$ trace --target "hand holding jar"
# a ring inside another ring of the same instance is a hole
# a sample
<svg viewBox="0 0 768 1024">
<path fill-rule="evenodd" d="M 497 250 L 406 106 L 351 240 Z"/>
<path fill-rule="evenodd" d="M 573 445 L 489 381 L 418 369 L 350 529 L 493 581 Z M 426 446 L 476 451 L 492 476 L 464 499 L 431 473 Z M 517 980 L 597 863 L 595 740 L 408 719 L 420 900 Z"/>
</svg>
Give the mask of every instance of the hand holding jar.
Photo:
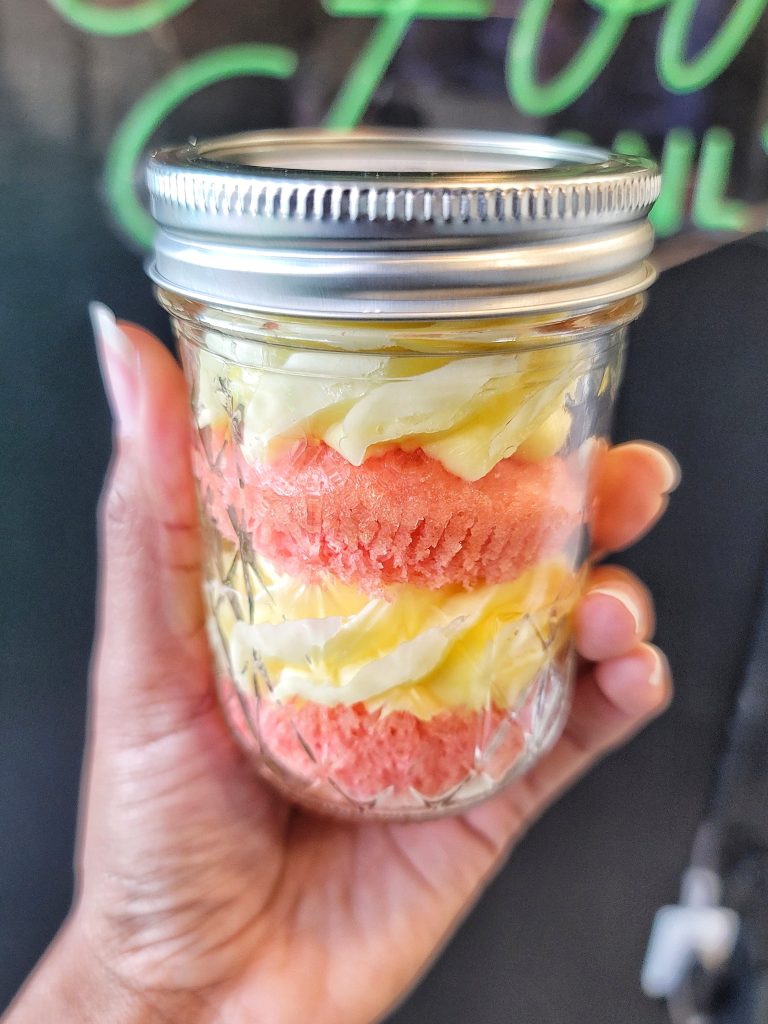
<svg viewBox="0 0 768 1024">
<path fill-rule="evenodd" d="M 660 517 L 679 476 L 674 458 L 654 444 L 608 445 L 610 415 L 621 373 L 626 325 L 640 312 L 652 237 L 644 217 L 659 185 L 652 166 L 586 149 L 485 139 L 384 138 L 375 133 L 350 143 L 297 136 L 189 147 L 157 161 L 150 187 L 161 228 L 153 273 L 177 331 L 185 373 L 156 339 L 94 307 L 97 348 L 116 424 L 116 455 L 101 511 L 101 585 L 76 905 L 48 956 L 10 1011 L 9 1024 L 80 1021 L 368 1024 L 382 1016 L 418 978 L 528 826 L 565 787 L 664 708 L 671 692 L 667 660 L 651 643 L 654 610 L 644 586 L 621 567 L 595 565 L 595 558 L 633 543 Z"/>
<path fill-rule="evenodd" d="M 572 709 L 560 741 L 522 779 L 461 816 L 422 823 L 345 822 L 301 812 L 259 779 L 226 726 L 217 703 L 200 586 L 203 559 L 189 446 L 187 389 L 181 371 L 161 344 L 136 326 L 118 325 L 103 308 L 96 311 L 100 356 L 116 421 L 116 453 L 101 511 L 101 589 L 75 905 L 69 921 L 9 1013 L 8 1024 L 102 1020 L 123 1024 L 163 1021 L 298 1024 L 365 1024 L 379 1017 L 412 986 L 505 859 L 511 846 L 555 797 L 609 750 L 623 743 L 669 702 L 670 680 L 664 656 L 647 641 L 653 629 L 653 609 L 643 585 L 620 567 L 593 568 L 574 614 L 575 641 L 581 660 Z M 603 552 L 630 545 L 661 515 L 678 476 L 675 461 L 657 446 L 634 443 L 605 451 L 600 461 L 593 521 L 593 543 Z"/>
</svg>

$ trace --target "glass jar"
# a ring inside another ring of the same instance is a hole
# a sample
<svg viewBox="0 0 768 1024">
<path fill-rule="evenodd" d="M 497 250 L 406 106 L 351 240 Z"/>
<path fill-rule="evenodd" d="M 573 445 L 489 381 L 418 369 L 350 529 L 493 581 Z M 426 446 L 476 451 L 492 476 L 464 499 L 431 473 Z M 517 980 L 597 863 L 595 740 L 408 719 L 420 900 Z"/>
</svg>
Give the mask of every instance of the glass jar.
<svg viewBox="0 0 768 1024">
<path fill-rule="evenodd" d="M 459 812 L 524 772 L 558 738 L 568 713 L 574 666 L 571 619 L 588 559 L 593 467 L 607 436 L 622 367 L 627 324 L 638 315 L 652 273 L 644 261 L 653 239 L 645 217 L 659 184 L 652 164 L 537 140 L 464 134 L 454 137 L 368 132 L 350 136 L 288 132 L 242 137 L 160 153 L 150 167 L 150 189 L 160 230 L 153 272 L 160 300 L 171 313 L 191 394 L 195 470 L 205 539 L 209 625 L 222 704 L 231 728 L 262 774 L 294 800 L 327 813 L 364 818 L 415 819 Z"/>
</svg>

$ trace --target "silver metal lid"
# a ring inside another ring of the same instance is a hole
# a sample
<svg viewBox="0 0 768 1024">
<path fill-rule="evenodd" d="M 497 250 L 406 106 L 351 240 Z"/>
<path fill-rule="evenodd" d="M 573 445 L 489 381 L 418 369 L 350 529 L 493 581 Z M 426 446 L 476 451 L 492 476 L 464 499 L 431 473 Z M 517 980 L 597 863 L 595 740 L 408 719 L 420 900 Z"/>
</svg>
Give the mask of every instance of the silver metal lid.
<svg viewBox="0 0 768 1024">
<path fill-rule="evenodd" d="M 163 150 L 154 155 L 147 169 L 152 211 L 160 227 L 150 274 L 158 284 L 206 302 L 273 313 L 340 317 L 427 318 L 492 315 L 593 305 L 631 295 L 648 286 L 654 274 L 645 261 L 654 241 L 646 216 L 661 186 L 656 166 L 645 159 L 612 155 L 601 149 L 534 137 L 470 132 L 432 133 L 364 129 L 351 133 L 293 130 L 247 134 Z"/>
</svg>

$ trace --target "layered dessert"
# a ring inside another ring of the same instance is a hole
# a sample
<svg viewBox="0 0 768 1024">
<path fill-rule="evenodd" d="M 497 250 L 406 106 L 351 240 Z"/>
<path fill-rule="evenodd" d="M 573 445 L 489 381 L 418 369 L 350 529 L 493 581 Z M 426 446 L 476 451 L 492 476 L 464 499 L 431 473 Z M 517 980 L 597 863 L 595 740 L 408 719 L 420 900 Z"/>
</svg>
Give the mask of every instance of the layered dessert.
<svg viewBox="0 0 768 1024">
<path fill-rule="evenodd" d="M 304 800 L 344 810 L 373 807 L 395 814 L 477 799 L 530 761 L 554 736 L 566 706 L 569 617 L 576 599 L 584 540 L 587 449 L 574 430 L 574 410 L 586 377 L 596 369 L 587 346 L 549 343 L 515 352 L 424 353 L 380 350 L 344 352 L 249 342 L 237 345 L 210 334 L 202 346 L 183 343 L 197 426 L 194 464 L 208 540 L 210 628 L 226 710 L 236 733 L 278 783 Z"/>
</svg>

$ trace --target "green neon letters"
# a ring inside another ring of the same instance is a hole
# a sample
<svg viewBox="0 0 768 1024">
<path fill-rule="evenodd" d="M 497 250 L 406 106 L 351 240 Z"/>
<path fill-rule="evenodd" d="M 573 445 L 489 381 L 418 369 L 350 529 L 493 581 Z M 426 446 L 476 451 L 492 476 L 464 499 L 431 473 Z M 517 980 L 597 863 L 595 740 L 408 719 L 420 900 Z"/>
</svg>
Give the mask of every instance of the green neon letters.
<svg viewBox="0 0 768 1024">
<path fill-rule="evenodd" d="M 706 131 L 702 142 L 698 172 L 693 198 L 692 213 L 694 222 L 704 230 L 720 230 L 737 231 L 745 229 L 749 221 L 748 208 L 743 202 L 725 198 L 724 193 L 729 179 L 734 147 L 732 134 L 723 128 L 713 127 Z"/>
<path fill-rule="evenodd" d="M 686 58 L 690 29 L 699 0 L 671 0 L 666 11 L 657 49 L 657 70 L 660 82 L 671 91 L 681 93 L 691 92 L 704 87 L 720 75 L 736 56 L 756 26 L 766 6 L 767 0 L 737 0 L 722 26 L 697 56 L 689 61 Z"/>
<path fill-rule="evenodd" d="M 667 133 L 661 158 L 662 178 L 662 191 L 651 213 L 651 222 L 660 237 L 670 237 L 683 227 L 689 184 L 695 171 L 695 162 L 696 142 L 692 132 L 685 128 L 676 128 Z"/>
<path fill-rule="evenodd" d="M 684 225 L 688 195 L 693 184 L 693 201 L 691 207 L 691 220 L 696 227 L 705 230 L 742 230 L 748 226 L 749 215 L 746 204 L 725 197 L 732 162 L 734 143 L 730 132 L 718 126 L 705 131 L 696 168 L 696 138 L 688 128 L 674 128 L 667 133 L 661 159 L 662 191 L 649 216 L 659 238 L 666 238 L 678 232 Z M 617 152 L 643 156 L 649 153 L 647 140 L 635 131 L 622 131 L 614 139 L 611 148 Z M 562 132 L 561 136 L 588 143 L 592 140 L 582 132 Z M 765 148 L 768 152 L 768 128 L 763 135 Z"/>
<path fill-rule="evenodd" d="M 632 18 L 665 8 L 655 57 L 659 81 L 671 92 L 686 93 L 706 86 L 729 66 L 751 34 L 768 5 L 768 0 L 736 0 L 721 26 L 696 56 L 688 57 L 691 30 L 700 0 L 585 0 L 600 16 L 569 64 L 546 83 L 538 80 L 537 66 L 547 24 L 557 0 L 522 0 L 520 13 L 510 32 L 506 71 L 509 96 L 523 113 L 544 117 L 567 108 L 596 80 L 612 57 Z M 153 226 L 135 191 L 136 172 L 144 150 L 159 124 L 186 98 L 214 83 L 239 76 L 264 76 L 287 80 L 294 74 L 299 59 L 293 51 L 276 46 L 245 44 L 216 49 L 184 64 L 154 86 L 136 104 L 119 127 L 108 154 L 105 173 L 107 195 L 117 220 L 128 234 L 143 245 L 150 244 Z M 321 0 L 331 16 L 378 18 L 379 22 L 338 92 L 326 119 L 327 126 L 350 129 L 360 121 L 412 22 L 418 19 L 481 19 L 493 14 L 493 0 Z M 733 156 L 733 139 L 723 128 L 710 128 L 703 137 L 697 171 L 695 138 L 686 128 L 676 128 L 667 133 L 662 158 L 665 185 L 651 216 L 657 231 L 664 238 L 682 228 L 690 182 L 694 182 L 691 216 L 696 226 L 707 229 L 740 229 L 748 223 L 746 205 L 724 197 Z M 116 8 L 107 8 L 96 0 L 47 0 L 65 20 L 87 33 L 117 37 L 142 33 L 174 17 L 193 5 L 196 0 L 138 0 Z M 614 148 L 627 153 L 645 153 L 646 141 L 635 132 L 620 132 Z M 768 127 L 760 135 L 764 150 L 768 153 Z"/>
<path fill-rule="evenodd" d="M 570 64 L 549 83 L 542 84 L 537 81 L 536 64 L 546 26 L 554 0 L 524 0 L 517 24 L 510 33 L 507 60 L 507 82 L 510 95 L 522 112 L 535 116 L 546 116 L 568 107 L 598 76 L 608 62 L 625 31 L 630 19 L 624 9 L 625 3 L 620 3 L 616 10 L 606 10 Z"/>
<path fill-rule="evenodd" d="M 418 18 L 482 19 L 490 13 L 491 3 L 486 0 L 325 0 L 324 5 L 328 12 L 336 16 L 380 16 L 381 20 L 363 51 L 355 63 L 337 95 L 325 120 L 326 126 L 339 129 L 354 127 L 364 115 L 369 104 L 412 22 Z"/>
<path fill-rule="evenodd" d="M 373 33 L 367 45 L 353 66 L 335 99 L 325 121 L 328 127 L 340 129 L 354 127 L 363 116 L 377 87 L 390 64 L 415 16 L 422 0 L 394 0 Z"/>
<path fill-rule="evenodd" d="M 217 82 L 237 77 L 269 77 L 286 80 L 294 74 L 298 63 L 296 54 L 287 48 L 257 44 L 245 44 L 211 51 L 183 65 L 152 87 L 132 109 L 119 127 L 107 155 L 105 174 L 106 191 L 114 213 L 119 223 L 128 234 L 144 246 L 151 245 L 154 230 L 152 220 L 144 209 L 135 191 L 136 170 L 144 150 L 157 126 L 183 101 L 204 88 Z"/>
<path fill-rule="evenodd" d="M 538 82 L 537 65 L 545 28 L 556 0 L 524 0 L 517 23 L 511 30 L 507 63 L 507 78 L 509 95 L 522 112 L 535 116 L 547 116 L 564 109 L 576 100 L 598 77 L 612 57 L 632 18 L 666 7 L 657 45 L 657 72 L 661 83 L 670 91 L 684 93 L 703 88 L 720 75 L 734 59 L 754 29 L 767 5 L 768 0 L 738 0 L 715 35 L 695 58 L 687 59 L 687 51 L 691 28 L 700 0 L 587 0 L 600 14 L 600 18 L 570 64 L 547 83 Z"/>
<path fill-rule="evenodd" d="M 142 0 L 129 6 L 121 6 L 117 8 L 106 8 L 103 4 L 89 0 L 48 0 L 49 4 L 66 20 L 78 28 L 89 33 L 108 36 L 128 36 L 143 32 L 163 23 L 192 5 L 197 0 Z"/>
<path fill-rule="evenodd" d="M 484 18 L 491 14 L 493 5 L 492 0 L 419 0 L 414 17 L 429 19 L 449 19 Z M 323 5 L 328 12 L 337 17 L 379 17 L 386 16 L 398 5 L 392 0 L 324 0 Z"/>
</svg>

